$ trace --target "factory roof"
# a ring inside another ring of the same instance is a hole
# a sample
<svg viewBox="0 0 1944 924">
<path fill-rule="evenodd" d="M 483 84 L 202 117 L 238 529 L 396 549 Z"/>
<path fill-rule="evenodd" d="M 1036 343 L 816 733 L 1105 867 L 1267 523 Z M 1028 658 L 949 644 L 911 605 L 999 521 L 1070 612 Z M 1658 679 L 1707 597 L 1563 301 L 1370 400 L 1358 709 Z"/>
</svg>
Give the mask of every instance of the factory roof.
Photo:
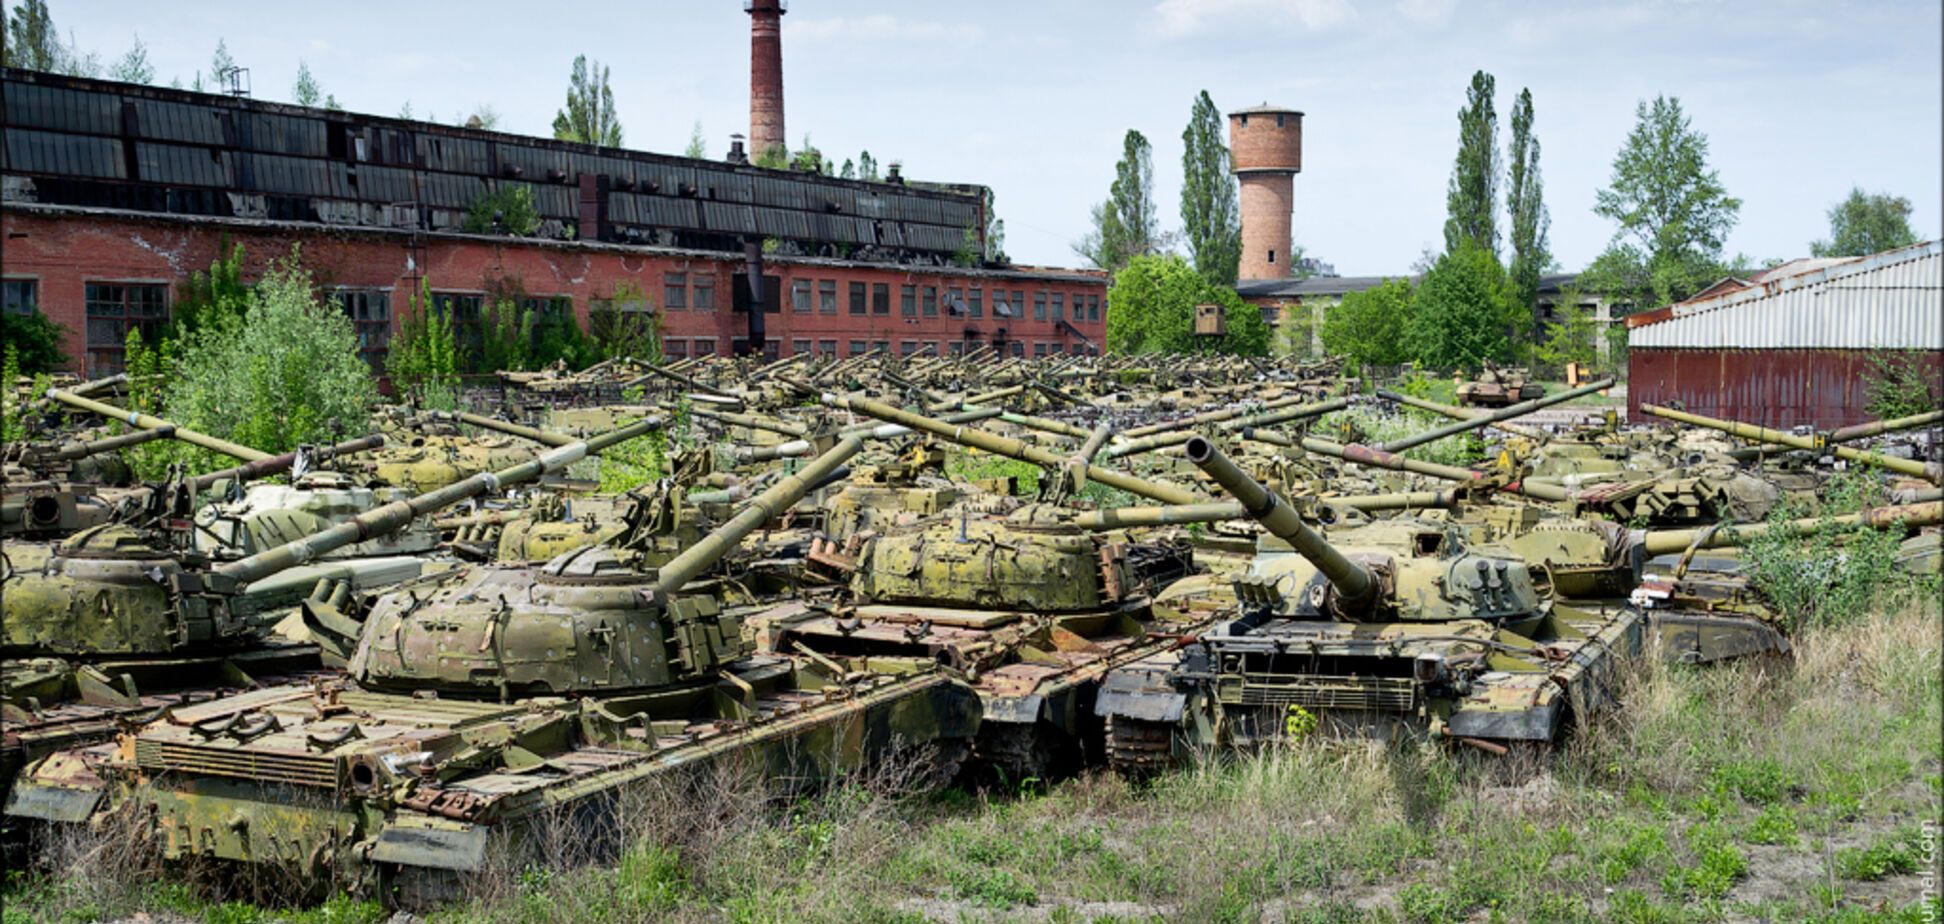
<svg viewBox="0 0 1944 924">
<path fill-rule="evenodd" d="M 1639 348 L 1738 349 L 1944 349 L 1944 281 L 1944 242 L 1934 240 L 1863 257 L 1790 261 L 1748 279 L 1725 279 L 1689 300 L 1627 317 L 1630 345 Z"/>
</svg>

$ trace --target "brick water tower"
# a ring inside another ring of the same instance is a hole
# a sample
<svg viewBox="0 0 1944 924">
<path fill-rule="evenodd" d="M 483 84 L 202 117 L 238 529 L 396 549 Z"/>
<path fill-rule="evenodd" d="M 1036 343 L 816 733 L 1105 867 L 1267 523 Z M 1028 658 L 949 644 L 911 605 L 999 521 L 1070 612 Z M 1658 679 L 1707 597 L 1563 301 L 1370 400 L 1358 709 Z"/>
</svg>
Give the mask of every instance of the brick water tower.
<svg viewBox="0 0 1944 924">
<path fill-rule="evenodd" d="M 1292 236 L 1293 176 L 1301 170 L 1302 112 L 1266 103 L 1229 113 L 1232 169 L 1238 178 L 1242 250 L 1238 277 L 1242 280 L 1282 279 L 1291 275 L 1290 254 Z"/>
<path fill-rule="evenodd" d="M 749 153 L 751 157 L 759 157 L 778 147 L 786 148 L 780 22 L 788 7 L 787 0 L 744 0 L 744 8 L 751 18 L 751 71 Z"/>
</svg>

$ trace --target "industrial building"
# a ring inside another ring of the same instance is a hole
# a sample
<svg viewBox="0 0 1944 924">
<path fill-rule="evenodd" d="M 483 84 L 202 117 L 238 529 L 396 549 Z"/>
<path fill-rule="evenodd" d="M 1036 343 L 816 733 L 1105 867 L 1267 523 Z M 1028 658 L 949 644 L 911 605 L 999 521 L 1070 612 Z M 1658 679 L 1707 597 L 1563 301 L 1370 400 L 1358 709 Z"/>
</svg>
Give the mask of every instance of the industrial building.
<svg viewBox="0 0 1944 924">
<path fill-rule="evenodd" d="M 516 290 L 539 311 L 572 317 L 584 330 L 600 308 L 659 313 L 667 356 L 720 352 L 854 354 L 875 348 L 946 353 L 984 342 L 1017 356 L 1096 352 L 1104 326 L 1104 274 L 984 263 L 987 191 L 981 186 L 858 181 L 753 166 L 738 144 L 725 162 L 674 157 L 445 125 L 116 82 L 7 69 L 3 78 L 7 129 L 0 160 L 1 267 L 8 311 L 40 311 L 69 330 L 64 349 L 78 372 L 92 376 L 116 371 L 128 330 L 160 328 L 180 285 L 234 244 L 245 248 L 247 278 L 300 244 L 305 264 L 360 326 L 366 357 L 382 368 L 386 343 L 410 295 L 425 286 L 461 329 L 478 324 L 488 292 Z M 480 204 L 517 190 L 529 197 L 539 220 L 522 234 L 479 219 Z M 758 61 L 752 81 L 775 80 L 774 94 L 751 92 L 765 132 L 781 132 L 780 61 Z M 781 9 L 775 3 L 750 5 L 758 51 Z"/>
<path fill-rule="evenodd" d="M 1868 388 L 1873 359 L 1888 351 L 1922 363 L 1932 382 L 1944 377 L 1944 243 L 1932 241 L 1859 258 L 1800 260 L 1777 267 L 1750 279 L 1727 279 L 1686 301 L 1626 317 L 1630 345 L 1629 419 L 1640 423 L 1654 420 L 1638 411 L 1642 404 L 1678 407 L 1694 413 L 1777 428 L 1806 427 L 1827 429 L 1867 422 Z"/>
</svg>

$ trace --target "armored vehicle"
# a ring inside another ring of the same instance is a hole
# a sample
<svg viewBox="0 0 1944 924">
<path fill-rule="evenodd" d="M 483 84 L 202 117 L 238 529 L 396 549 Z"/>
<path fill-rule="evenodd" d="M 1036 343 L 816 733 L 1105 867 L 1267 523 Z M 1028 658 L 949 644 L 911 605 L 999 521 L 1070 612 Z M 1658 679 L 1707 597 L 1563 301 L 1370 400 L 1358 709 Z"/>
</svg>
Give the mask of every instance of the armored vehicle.
<svg viewBox="0 0 1944 924">
<path fill-rule="evenodd" d="M 318 646 L 275 635 L 252 597 L 259 585 L 308 567 L 311 583 L 337 574 L 332 564 L 306 564 L 337 549 L 399 530 L 421 513 L 496 486 L 534 477 L 617 439 L 645 432 L 657 422 L 647 421 L 634 428 L 554 451 L 543 460 L 414 501 L 393 503 L 318 536 L 349 538 L 332 544 L 312 535 L 243 561 L 217 564 L 201 553 L 180 551 L 163 531 L 110 523 L 85 530 L 57 546 L 9 544 L 0 586 L 0 699 L 4 699 L 7 723 L 0 782 L 10 787 L 20 762 L 112 734 L 120 721 L 279 677 L 300 676 L 324 669 Z M 245 465 L 244 470 L 257 471 L 290 464 L 293 453 Z M 376 437 L 344 445 L 372 446 Z M 33 797 L 27 797 L 22 810 L 32 812 Z"/>
<path fill-rule="evenodd" d="M 627 569 L 605 546 L 574 550 L 541 567 L 471 566 L 378 598 L 359 617 L 333 600 L 306 607 L 315 629 L 356 640 L 345 681 L 286 685 L 174 708 L 113 744 L 64 752 L 30 766 L 8 804 L 14 815 L 71 823 L 101 813 L 127 813 L 170 862 L 198 858 L 287 873 L 314 895 L 328 887 L 374 892 L 409 907 L 451 896 L 488 861 L 490 841 L 514 852 L 545 849 L 535 834 L 548 824 L 569 824 L 573 841 L 597 855 L 614 848 L 614 804 L 631 790 L 716 761 L 749 761 L 778 786 L 802 785 L 902 750 L 930 748 L 947 769 L 978 727 L 978 704 L 970 690 L 934 667 L 897 673 L 847 671 L 819 658 L 755 653 L 709 588 L 684 589 L 718 557 L 791 505 L 860 446 L 850 437 L 752 500 L 724 525 L 650 574 Z M 233 580 L 250 580 L 298 556 L 315 555 L 455 494 L 434 492 L 225 568 Z M 443 490 L 484 490 L 496 476 L 483 475 Z M 530 476 L 544 468 L 537 461 L 517 470 Z M 552 450 L 544 467 L 567 461 Z"/>
<path fill-rule="evenodd" d="M 1521 559 L 1465 547 L 1457 533 L 1441 525 L 1396 518 L 1337 532 L 1335 544 L 1325 540 L 1285 501 L 1263 487 L 1201 438 L 1187 443 L 1187 457 L 1223 487 L 1290 552 L 1265 555 L 1232 584 L 1235 604 L 1223 620 L 1185 645 L 1108 673 L 1095 707 L 1105 724 L 1108 760 L 1123 771 L 1147 773 L 1203 748 L 1249 747 L 1291 737 L 1311 729 L 1374 734 L 1418 733 L 1502 753 L 1514 745 L 1551 743 L 1565 729 L 1609 704 L 1617 662 L 1641 650 L 1645 621 L 1636 609 L 1588 612 L 1549 601 Z"/>
<path fill-rule="evenodd" d="M 1528 371 L 1520 367 L 1498 368 L 1488 361 L 1481 372 L 1475 379 L 1460 384 L 1455 391 L 1458 404 L 1479 407 L 1502 407 L 1542 397 L 1545 390 L 1536 382 L 1528 381 Z"/>
</svg>

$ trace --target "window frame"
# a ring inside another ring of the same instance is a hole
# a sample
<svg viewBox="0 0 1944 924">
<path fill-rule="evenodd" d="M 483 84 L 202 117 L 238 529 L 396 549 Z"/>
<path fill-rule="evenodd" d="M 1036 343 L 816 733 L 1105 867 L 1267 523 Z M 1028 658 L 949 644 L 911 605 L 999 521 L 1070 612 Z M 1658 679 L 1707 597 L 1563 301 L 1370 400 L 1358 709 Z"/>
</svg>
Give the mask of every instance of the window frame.
<svg viewBox="0 0 1944 924">
<path fill-rule="evenodd" d="M 170 321 L 172 306 L 172 284 L 165 280 L 139 279 L 98 279 L 83 281 L 83 362 L 89 378 L 96 378 L 125 369 L 127 332 L 135 326 L 143 330 L 144 344 L 159 342 L 161 330 Z M 130 295 L 134 290 L 160 291 L 159 313 L 136 315 Z M 108 287 L 120 289 L 119 313 L 97 313 L 96 306 L 109 304 L 109 300 L 93 297 L 93 290 Z M 95 321 L 116 324 L 120 331 L 114 343 L 96 343 L 94 336 Z M 97 365 L 98 354 L 114 367 L 109 369 Z"/>
<path fill-rule="evenodd" d="M 838 314 L 838 282 L 834 279 L 817 280 L 816 295 L 817 314 L 833 316 Z"/>
<path fill-rule="evenodd" d="M 849 285 L 849 315 L 854 316 L 867 316 L 869 312 L 869 287 L 867 283 L 860 281 L 851 281 Z"/>
<path fill-rule="evenodd" d="M 688 284 L 686 271 L 665 271 L 663 275 L 664 301 L 664 309 L 672 311 L 688 311 Z"/>
</svg>

